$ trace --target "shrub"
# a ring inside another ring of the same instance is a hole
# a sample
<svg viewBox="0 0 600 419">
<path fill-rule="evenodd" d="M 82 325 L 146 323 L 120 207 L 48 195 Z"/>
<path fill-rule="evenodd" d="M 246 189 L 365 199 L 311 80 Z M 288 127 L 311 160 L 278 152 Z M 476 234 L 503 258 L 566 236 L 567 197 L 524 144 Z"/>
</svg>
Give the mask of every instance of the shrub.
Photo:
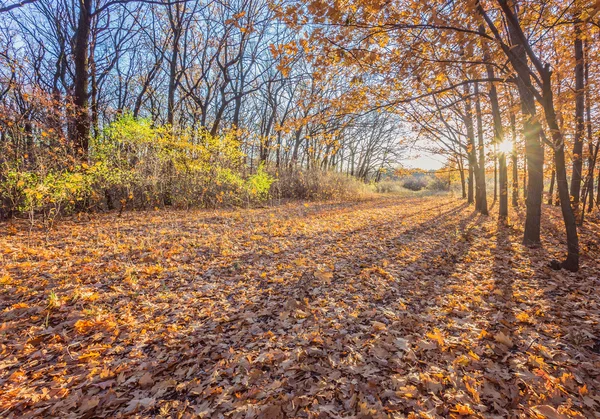
<svg viewBox="0 0 600 419">
<path fill-rule="evenodd" d="M 170 126 L 154 127 L 150 120 L 136 119 L 129 115 L 125 115 L 108 127 L 94 148 L 94 157 L 99 161 L 105 162 L 108 170 L 99 180 L 104 187 L 108 207 L 114 206 L 115 201 L 135 207 L 173 205 L 178 207 L 201 206 L 238 205 L 242 203 L 247 190 L 242 173 L 244 156 L 240 149 L 240 144 L 235 131 L 230 131 L 221 136 L 213 136 L 204 129 L 196 130 L 174 131 Z"/>
<path fill-rule="evenodd" d="M 423 177 L 410 176 L 402 180 L 402 186 L 407 189 L 413 191 L 419 191 L 426 187 L 427 185 L 427 179 Z"/>
<path fill-rule="evenodd" d="M 266 201 L 269 197 L 270 190 L 272 185 L 275 180 L 271 175 L 267 173 L 265 169 L 263 164 L 261 164 L 258 169 L 256 173 L 248 178 L 246 182 L 246 189 L 249 202 L 250 201 L 257 201 L 259 202 Z"/>
<path fill-rule="evenodd" d="M 93 178 L 81 166 L 60 170 L 53 168 L 47 169 L 43 166 L 36 171 L 13 168 L 4 169 L 3 180 L 0 184 L 0 194 L 3 198 L 3 205 L 8 213 L 19 212 L 28 214 L 32 217 L 39 212 L 46 219 L 51 218 L 61 212 L 68 212 L 73 210 L 85 200 L 90 198 L 94 193 L 93 186 Z"/>
<path fill-rule="evenodd" d="M 143 209 L 167 206 L 185 208 L 202 206 L 207 207 L 247 205 L 266 201 L 272 196 L 316 200 L 362 198 L 370 193 L 369 186 L 348 175 L 314 169 L 305 171 L 290 168 L 277 173 L 271 173 L 261 164 L 254 173 L 248 173 L 245 154 L 241 151 L 240 133 L 234 129 L 215 137 L 205 130 L 175 130 L 169 126 L 155 126 L 150 119 L 137 118 L 125 113 L 104 129 L 98 136 L 91 139 L 87 162 L 77 161 L 63 138 L 39 138 L 31 148 L 38 156 L 1 160 L 0 173 L 0 217 L 17 212 L 43 216 L 45 220 L 59 214 L 82 210 Z M 5 155 L 18 156 L 18 151 L 5 149 Z"/>
<path fill-rule="evenodd" d="M 392 180 L 385 180 L 374 184 L 375 191 L 378 193 L 396 193 L 401 192 L 402 188 L 400 182 Z"/>
<path fill-rule="evenodd" d="M 352 199 L 368 197 L 371 192 L 368 185 L 349 175 L 337 172 L 325 171 L 314 169 L 303 171 L 292 168 L 280 171 L 277 175 L 277 180 L 274 185 L 275 195 L 281 198 L 292 198 L 312 200 L 345 199 Z"/>
<path fill-rule="evenodd" d="M 4 162 L 0 169 L 0 188 L 2 213 L 19 212 L 47 216 L 83 209 L 140 209 L 168 205 L 180 207 L 201 206 L 238 205 L 266 200 L 273 180 L 261 166 L 254 175 L 246 177 L 244 173 L 244 159 L 237 133 L 231 130 L 220 136 L 213 136 L 205 130 L 175 131 L 169 126 L 157 127 L 148 119 L 136 119 L 126 113 L 104 129 L 100 136 L 91 140 L 87 162 L 77 163 L 69 156 L 69 150 L 56 149 L 46 161 L 39 159 L 32 164 L 24 158 Z"/>
<path fill-rule="evenodd" d="M 433 191 L 449 191 L 450 189 L 450 181 L 446 178 L 442 178 L 438 176 L 432 176 L 427 185 L 427 189 Z"/>
</svg>

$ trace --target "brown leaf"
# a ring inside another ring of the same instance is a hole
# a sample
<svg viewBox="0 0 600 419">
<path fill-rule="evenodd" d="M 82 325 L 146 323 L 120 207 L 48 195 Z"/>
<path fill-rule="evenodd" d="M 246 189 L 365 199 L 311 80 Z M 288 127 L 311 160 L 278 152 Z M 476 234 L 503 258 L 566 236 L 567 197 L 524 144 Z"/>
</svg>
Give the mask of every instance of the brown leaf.
<svg viewBox="0 0 600 419">
<path fill-rule="evenodd" d="M 377 321 L 373 321 L 372 324 L 374 330 L 377 331 L 383 331 L 387 329 L 387 327 L 384 323 Z"/>
<path fill-rule="evenodd" d="M 154 406 L 157 401 L 153 398 L 143 398 L 141 399 L 134 399 L 130 401 L 127 405 L 125 409 L 125 413 L 130 414 L 148 409 Z"/>
<path fill-rule="evenodd" d="M 146 388 L 150 387 L 154 384 L 154 380 L 151 374 L 152 373 L 147 372 L 139 379 L 138 383 L 142 388 Z"/>
<path fill-rule="evenodd" d="M 513 347 L 514 344 L 511 338 L 506 335 L 502 332 L 498 332 L 498 333 L 494 335 L 494 339 L 498 342 L 503 344 L 510 348 Z"/>
<path fill-rule="evenodd" d="M 568 419 L 568 417 L 567 416 L 560 413 L 553 407 L 548 405 L 538 405 L 540 406 L 536 406 L 532 407 L 532 410 L 546 418 L 551 419 Z"/>
</svg>

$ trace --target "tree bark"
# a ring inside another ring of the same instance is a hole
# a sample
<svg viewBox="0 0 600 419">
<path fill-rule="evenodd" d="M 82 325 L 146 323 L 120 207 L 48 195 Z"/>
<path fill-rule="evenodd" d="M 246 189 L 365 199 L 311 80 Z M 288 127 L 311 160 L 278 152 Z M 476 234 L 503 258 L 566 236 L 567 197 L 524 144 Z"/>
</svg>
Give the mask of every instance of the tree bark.
<svg viewBox="0 0 600 419">
<path fill-rule="evenodd" d="M 469 177 L 468 190 L 468 204 L 475 202 L 476 209 L 478 209 L 479 202 L 475 200 L 477 196 L 474 197 L 475 188 L 474 184 L 478 184 L 478 178 L 479 174 L 477 168 L 477 160 L 475 138 L 472 114 L 472 106 L 470 98 L 470 89 L 468 85 L 465 86 L 465 100 L 464 104 L 465 108 L 465 114 L 464 121 L 466 128 L 468 140 L 469 141 L 468 150 Z"/>
<path fill-rule="evenodd" d="M 510 119 L 512 138 L 512 151 L 511 155 L 512 171 L 512 207 L 518 207 L 518 191 L 519 193 L 518 184 L 518 165 L 517 146 L 516 123 L 516 119 L 515 114 L 512 108 L 512 101 L 511 99 Z"/>
<path fill-rule="evenodd" d="M 530 91 L 531 83 L 528 68 L 524 73 L 520 73 L 519 81 L 518 83 L 521 101 L 521 108 L 523 115 L 523 133 L 525 140 L 526 159 L 524 172 L 524 194 L 526 198 L 526 217 L 523 243 L 528 246 L 538 246 L 541 242 L 540 236 L 541 208 L 543 184 L 543 155 L 539 135 L 540 127 L 537 118 L 534 98 Z"/>
<path fill-rule="evenodd" d="M 599 179 L 597 183 L 596 201 L 596 203 L 597 207 L 600 203 L 600 170 L 599 168 L 597 178 Z"/>
<path fill-rule="evenodd" d="M 489 96 L 493 119 L 494 137 L 494 201 L 497 201 L 498 190 L 498 186 L 500 190 L 499 213 L 500 217 L 508 217 L 508 196 L 507 173 L 506 156 L 503 151 L 498 157 L 498 145 L 504 142 L 504 130 L 501 115 L 496 86 L 494 82 L 490 82 L 490 87 Z M 491 80 L 495 79 L 494 70 L 492 64 L 486 64 L 487 77 Z M 487 48 L 484 43 L 483 52 L 483 57 L 485 62 L 489 62 L 489 54 Z M 483 25 L 480 25 L 480 32 L 485 32 Z M 500 185 L 498 185 L 498 168 L 499 170 Z"/>
<path fill-rule="evenodd" d="M 549 190 L 548 198 L 547 203 L 548 205 L 552 205 L 553 201 L 554 188 L 555 182 L 556 173 L 555 169 L 553 169 L 551 175 L 551 180 Z"/>
<path fill-rule="evenodd" d="M 575 272 L 579 269 L 579 250 L 578 235 L 575 215 L 569 199 L 569 193 L 567 179 L 564 148 L 564 140 L 558 125 L 554 107 L 553 96 L 551 85 L 551 72 L 547 64 L 545 70 L 542 74 L 542 79 L 543 89 L 542 94 L 545 118 L 551 133 L 554 147 L 554 159 L 556 174 L 557 187 L 560 199 L 560 203 L 567 237 L 567 248 L 568 252 L 567 257 L 561 264 L 562 268 Z"/>
<path fill-rule="evenodd" d="M 89 49 L 92 15 L 92 0 L 80 0 L 80 4 L 78 20 L 78 24 L 75 36 L 74 61 L 74 90 L 73 94 L 74 114 L 73 122 L 74 128 L 72 137 L 72 141 L 75 148 L 80 157 L 85 158 L 87 155 L 89 144 L 90 125 L 88 103 Z"/>
<path fill-rule="evenodd" d="M 523 244 L 527 246 L 537 246 L 541 244 L 540 233 L 542 196 L 543 188 L 543 168 L 544 158 L 540 138 L 540 125 L 537 119 L 535 101 L 535 90 L 532 84 L 529 63 L 526 40 L 519 23 L 517 14 L 511 9 L 514 5 L 505 0 L 498 1 L 504 15 L 508 17 L 507 22 L 511 47 L 506 53 L 517 75 L 517 84 L 523 117 L 523 134 L 525 139 L 526 161 L 528 177 L 526 188 L 527 192 L 526 199 L 526 215 Z M 487 22 L 491 24 L 488 16 L 483 12 Z"/>
<path fill-rule="evenodd" d="M 493 198 L 493 202 L 496 202 L 498 198 L 498 147 L 498 143 L 494 143 L 493 145 L 494 165 L 494 187 Z"/>
<path fill-rule="evenodd" d="M 180 41 L 183 31 L 183 23 L 182 23 L 184 11 L 182 10 L 183 6 L 178 3 L 173 6 L 169 4 L 168 12 L 170 25 L 172 33 L 172 47 L 169 65 L 168 93 L 167 104 L 167 123 L 172 126 L 174 125 L 175 102 L 175 96 L 178 85 L 178 79 L 177 75 L 178 69 L 178 64 L 180 48 Z M 174 7 L 174 13 L 173 11 L 172 7 Z"/>
<path fill-rule="evenodd" d="M 499 156 L 499 187 L 500 191 L 499 202 L 499 215 L 502 219 L 508 216 L 508 177 L 506 161 L 506 154 L 502 151 Z"/>
<path fill-rule="evenodd" d="M 591 107 L 591 94 L 589 84 L 589 44 L 587 40 L 584 41 L 584 89 L 585 97 L 586 119 L 587 136 L 589 153 L 588 162 L 589 177 L 588 182 L 588 212 L 592 211 L 594 203 L 594 195 L 593 191 L 594 187 L 594 171 L 597 158 L 598 147 L 600 147 L 600 143 L 596 145 L 595 150 L 594 149 L 594 144 L 592 132 Z"/>
<path fill-rule="evenodd" d="M 472 164 L 469 163 L 468 170 L 468 195 L 467 200 L 468 204 L 470 204 L 474 203 L 474 172 Z M 599 189 L 599 195 L 600 193 L 600 187 Z"/>
<path fill-rule="evenodd" d="M 462 191 L 462 198 L 465 199 L 467 198 L 466 182 L 465 177 L 464 170 L 464 166 L 463 162 L 462 157 L 459 156 L 457 159 L 459 172 L 460 174 L 461 187 Z"/>
<path fill-rule="evenodd" d="M 576 126 L 573 147 L 573 155 L 571 185 L 571 198 L 573 203 L 577 206 L 580 200 L 580 193 L 582 177 L 583 151 L 583 143 L 585 123 L 584 122 L 584 70 L 583 43 L 581 33 L 581 22 L 576 22 L 574 27 L 575 37 L 575 58 L 576 62 L 575 71 L 575 103 L 576 107 L 575 112 L 575 116 Z"/>
<path fill-rule="evenodd" d="M 478 151 L 478 170 L 479 176 L 476 176 L 477 191 L 476 198 L 476 207 L 483 215 L 488 215 L 487 196 L 485 176 L 485 155 L 483 131 L 483 127 L 481 106 L 481 102 L 479 94 L 479 86 L 477 82 L 474 85 L 475 103 L 476 113 L 477 131 L 478 143 L 477 147 Z"/>
</svg>

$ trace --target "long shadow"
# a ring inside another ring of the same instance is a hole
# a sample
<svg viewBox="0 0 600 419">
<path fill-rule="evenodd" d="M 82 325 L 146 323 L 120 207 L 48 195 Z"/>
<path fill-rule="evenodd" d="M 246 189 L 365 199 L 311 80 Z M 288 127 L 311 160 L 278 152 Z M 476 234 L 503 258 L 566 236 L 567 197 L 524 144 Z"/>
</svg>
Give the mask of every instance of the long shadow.
<svg viewBox="0 0 600 419">
<path fill-rule="evenodd" d="M 348 242 L 352 243 L 354 237 L 359 237 L 369 231 L 373 231 L 389 225 L 389 222 L 385 221 L 378 223 L 369 223 L 360 228 L 353 228 L 345 232 L 333 232 L 327 240 L 322 237 L 307 237 L 302 233 L 296 233 L 282 238 L 287 241 L 305 243 L 297 246 L 286 249 L 286 252 L 292 253 L 301 256 L 311 249 L 318 245 L 324 251 L 322 254 L 323 258 L 330 256 L 336 251 L 331 249 L 341 242 Z M 228 273 L 237 269 L 241 263 L 254 262 L 261 261 L 261 263 L 266 264 L 280 258 L 280 255 L 270 252 L 260 252 L 258 253 L 254 250 L 250 250 L 237 255 L 234 261 L 223 266 L 218 266 L 210 267 L 210 275 L 216 275 Z M 432 224 L 429 219 L 417 224 L 408 230 L 402 230 L 397 237 L 401 236 L 410 235 L 420 231 L 425 232 L 434 228 L 442 221 L 463 210 L 467 205 L 454 206 L 450 203 L 451 209 L 443 212 L 440 210 L 450 204 L 442 204 L 432 207 L 431 211 L 438 211 L 436 220 L 436 224 Z M 403 217 L 402 221 L 406 223 L 412 219 L 421 216 L 422 212 L 417 210 Z M 278 238 L 270 237 L 268 245 L 272 245 L 278 242 Z M 375 245 L 380 245 L 376 241 L 363 244 L 368 247 Z M 386 240 L 387 245 L 390 241 L 393 246 L 394 238 Z M 366 262 L 363 257 L 362 262 Z"/>
<path fill-rule="evenodd" d="M 436 306 L 461 283 L 456 271 L 473 244 L 469 236 L 470 227 L 482 221 L 474 212 L 465 215 L 466 205 L 450 204 L 433 205 L 429 210 L 431 217 L 413 226 L 401 223 L 418 219 L 418 210 L 402 220 L 367 224 L 327 238 L 292 235 L 286 239 L 306 242 L 288 251 L 300 255 L 312 249 L 315 263 L 337 264 L 331 273 L 319 274 L 306 269 L 303 275 L 286 277 L 281 281 L 257 276 L 260 267 L 274 267 L 278 256 L 264 255 L 253 261 L 253 251 L 244 252 L 236 258 L 249 264 L 240 268 L 233 263 L 216 261 L 211 274 L 219 283 L 182 279 L 177 283 L 180 307 L 174 314 L 171 305 L 153 304 L 149 324 L 153 337 L 125 349 L 115 357 L 122 360 L 124 370 L 137 367 L 152 374 L 151 390 L 140 377 L 124 382 L 96 379 L 80 384 L 81 395 L 98 398 L 97 406 L 84 411 L 86 416 L 111 415 L 131 398 L 152 392 L 159 401 L 148 414 L 159 415 L 161 407 L 178 402 L 190 405 L 190 413 L 206 410 L 207 414 L 221 414 L 260 405 L 262 391 L 268 389 L 281 416 L 294 417 L 318 405 L 332 403 L 346 411 L 359 412 L 358 404 L 377 399 L 382 413 L 387 407 L 408 415 L 412 409 L 398 404 L 384 393 L 395 389 L 390 376 L 407 372 L 408 367 L 426 372 L 428 367 L 418 360 L 382 359 L 396 337 L 404 336 L 414 342 L 435 327 L 440 317 L 433 313 Z M 60 415 L 62 407 L 42 398 L 27 408 Z M 112 345 L 118 347 L 130 332 L 124 326 L 121 335 L 113 337 Z M 340 383 L 353 382 L 355 397 L 340 390 Z M 373 321 L 386 325 L 384 331 L 373 333 Z M 382 358 L 374 364 L 364 361 L 372 357 Z M 397 201 L 384 204 L 392 208 L 399 205 Z M 77 371 L 85 372 L 87 366 L 79 365 Z M 243 279 L 229 280 L 233 273 Z M 426 356 L 422 350 L 415 348 L 420 356 Z M 267 412 L 255 411 L 259 417 Z"/>
<path fill-rule="evenodd" d="M 522 393 L 509 390 L 519 388 L 516 367 L 511 361 L 513 352 L 526 350 L 526 342 L 520 342 L 520 334 L 515 325 L 515 311 L 517 304 L 514 293 L 515 279 L 521 277 L 522 273 L 516 268 L 517 263 L 515 259 L 516 255 L 510 249 L 508 258 L 504 256 L 504 251 L 512 247 L 514 230 L 506 221 L 498 218 L 496 229 L 496 247 L 493 253 L 492 281 L 492 289 L 483 297 L 487 304 L 487 325 L 484 326 L 493 342 L 494 353 L 491 360 L 500 366 L 500 377 L 495 382 L 489 380 L 486 384 L 496 391 L 506 395 L 505 404 L 501 406 L 502 400 L 496 400 L 489 394 L 483 398 L 494 413 L 505 414 L 517 405 Z M 494 406 L 500 406 L 506 410 L 496 410 Z"/>
<path fill-rule="evenodd" d="M 494 354 L 493 361 L 500 366 L 495 379 L 488 384 L 497 391 L 510 397 L 504 409 L 540 404 L 539 394 L 547 391 L 548 382 L 563 380 L 564 393 L 552 392 L 543 402 L 557 409 L 568 399 L 578 400 L 580 387 L 585 383 L 587 391 L 594 392 L 596 379 L 578 366 L 583 362 L 600 362 L 600 347 L 597 340 L 600 317 L 595 308 L 597 299 L 598 279 L 590 279 L 589 272 L 585 273 L 585 265 L 590 255 L 582 254 L 583 271 L 577 274 L 553 271 L 549 268 L 549 260 L 561 257 L 553 253 L 556 246 L 566 248 L 561 218 L 555 218 L 551 208 L 544 208 L 546 214 L 542 222 L 542 236 L 543 246 L 533 249 L 523 248 L 516 253 L 510 243 L 517 243 L 516 248 L 520 247 L 522 230 L 498 224 L 497 249 L 493 271 L 494 282 L 493 291 L 487 294 L 485 300 L 489 307 L 486 320 L 494 347 L 503 349 Z M 514 345 L 505 352 L 507 348 L 494 341 L 499 332 L 513 340 Z M 590 406 L 575 402 L 575 406 L 588 418 Z M 485 400 L 489 406 L 498 406 L 498 401 L 491 398 Z M 575 373 L 580 381 L 576 383 L 569 377 Z M 517 215 L 522 223 L 523 214 L 521 210 Z M 492 410 L 493 413 L 506 414 L 506 412 Z"/>
<path fill-rule="evenodd" d="M 366 365 L 352 357 L 368 358 L 374 349 L 373 343 L 363 344 L 374 340 L 369 325 L 375 320 L 387 323 L 390 338 L 398 334 L 417 339 L 414 330 L 422 331 L 433 330 L 438 319 L 425 319 L 426 313 L 456 285 L 450 281 L 455 267 L 469 250 L 471 243 L 451 230 L 455 227 L 452 217 L 466 208 L 462 205 L 437 216 L 435 227 L 424 223 L 397 233 L 381 250 L 379 255 L 369 254 L 357 258 L 349 268 L 335 271 L 332 278 L 317 277 L 309 273 L 284 287 L 272 286 L 265 282 L 246 285 L 261 291 L 255 302 L 246 306 L 246 310 L 260 314 L 249 319 L 242 314 L 231 314 L 218 330 L 218 335 L 235 336 L 246 327 L 261 340 L 273 332 L 276 340 L 285 342 L 283 353 L 306 353 L 299 372 L 305 384 L 303 393 L 295 383 L 300 377 L 272 363 L 251 362 L 244 368 L 235 368 L 236 374 L 245 377 L 257 375 L 246 384 L 233 388 L 239 393 L 248 395 L 254 385 L 267 383 L 260 378 L 272 374 L 281 377 L 282 393 L 294 392 L 296 398 L 313 398 L 315 386 L 337 388 L 337 379 L 331 379 L 324 373 L 331 371 L 331 359 L 337 365 L 334 369 L 342 378 L 355 381 L 365 398 L 380 394 L 393 386 L 387 381 L 376 387 L 368 384 L 373 374 L 381 375 L 386 381 L 399 366 L 382 363 L 365 373 Z M 180 367 L 186 365 L 201 365 L 197 373 L 204 391 L 201 395 L 174 391 L 164 397 L 198 403 L 218 384 L 210 379 L 216 372 L 238 362 L 231 359 L 254 358 L 257 350 L 241 350 L 233 356 L 224 352 L 211 361 L 186 355 L 178 362 Z M 361 309 L 366 315 L 358 314 L 357 320 L 338 332 L 327 331 L 323 341 L 306 340 L 305 336 L 321 336 L 323 331 L 318 323 L 305 322 L 304 318 L 328 317 L 329 309 L 336 307 L 342 317 L 350 316 L 354 308 L 351 302 L 356 296 L 362 300 Z M 207 344 L 212 333 L 200 322 L 195 336 L 179 336 L 191 347 L 201 347 Z M 406 263 L 393 258 L 398 244 L 407 245 L 418 255 L 417 260 Z M 447 234 L 436 238 L 433 245 L 425 252 L 419 253 L 420 244 L 432 243 L 431 230 L 448 225 Z M 291 417 L 299 413 L 293 402 L 282 398 L 279 402 L 282 411 Z M 353 249 L 372 247 L 372 243 L 354 242 L 348 239 L 369 236 L 366 232 L 358 237 L 353 230 L 347 237 L 346 243 L 352 243 Z M 469 223 L 477 223 L 474 212 L 462 218 L 457 229 L 463 232 Z M 325 249 L 320 256 L 326 260 L 336 256 Z M 383 399 L 381 408 L 394 407 L 392 401 Z M 380 314 L 383 310 L 396 316 L 397 320 L 392 320 Z M 336 399 L 339 404 L 349 402 L 341 395 Z M 414 367 L 425 371 L 425 367 L 415 361 Z M 276 351 L 272 354 L 275 358 L 282 356 L 282 352 Z M 419 275 L 416 271 L 426 269 L 426 275 Z M 338 351 L 341 347 L 346 348 L 342 357 Z M 324 305 L 331 307 L 325 311 L 318 309 Z M 244 335 L 243 340 L 247 342 L 253 337 Z M 300 320 L 293 318 L 300 311 Z M 273 311 L 274 303 L 279 309 Z M 335 241 L 344 240 L 339 236 Z"/>
<path fill-rule="evenodd" d="M 600 250 L 598 246 L 599 229 L 590 224 L 578 227 L 580 250 L 580 270 L 576 274 L 562 270 L 554 271 L 547 266 L 552 259 L 561 260 L 565 257 L 567 246 L 563 222 L 558 208 L 547 205 L 547 211 L 552 211 L 551 216 L 545 218 L 542 223 L 542 233 L 549 245 L 536 250 L 532 258 L 537 265 L 536 279 L 546 302 L 546 323 L 553 325 L 548 337 L 556 340 L 556 344 L 574 356 L 571 362 L 579 362 L 583 360 L 600 360 L 600 329 L 595 325 L 600 324 L 600 317 L 597 313 L 596 305 L 599 301 L 598 290 L 600 282 L 596 265 L 600 257 Z M 554 250 L 551 254 L 547 248 Z"/>
</svg>

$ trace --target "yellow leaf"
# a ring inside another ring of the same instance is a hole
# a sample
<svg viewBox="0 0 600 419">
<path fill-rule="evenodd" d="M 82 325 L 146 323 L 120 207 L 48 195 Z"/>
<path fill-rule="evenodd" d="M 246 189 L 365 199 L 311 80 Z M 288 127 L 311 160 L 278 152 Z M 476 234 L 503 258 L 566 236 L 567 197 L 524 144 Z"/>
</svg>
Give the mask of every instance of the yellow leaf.
<svg viewBox="0 0 600 419">
<path fill-rule="evenodd" d="M 454 362 L 457 364 L 463 366 L 467 366 L 469 363 L 469 359 L 467 356 L 463 355 L 460 355 Z"/>
<path fill-rule="evenodd" d="M 333 278 L 333 274 L 331 272 L 321 271 L 315 271 L 314 275 L 316 279 L 320 280 L 321 281 L 328 281 L 332 279 Z"/>
<path fill-rule="evenodd" d="M 443 336 L 438 328 L 434 328 L 433 332 L 429 332 L 425 335 L 433 340 L 437 342 L 440 347 L 444 346 L 445 341 Z"/>
<path fill-rule="evenodd" d="M 520 312 L 515 316 L 518 321 L 524 323 L 529 323 L 530 321 L 530 316 L 525 312 Z"/>
<path fill-rule="evenodd" d="M 378 321 L 373 321 L 372 324 L 374 330 L 377 331 L 381 331 L 386 330 L 387 326 L 383 323 Z"/>
<path fill-rule="evenodd" d="M 82 361 L 93 359 L 100 357 L 100 353 L 96 352 L 90 352 L 79 356 L 79 358 L 78 359 Z"/>
<path fill-rule="evenodd" d="M 298 258 L 293 261 L 296 266 L 305 266 L 306 264 L 306 259 L 304 258 Z"/>
<path fill-rule="evenodd" d="M 471 415 L 475 413 L 472 408 L 468 405 L 464 404 L 458 404 L 455 406 L 455 410 L 459 415 L 464 416 L 466 416 Z"/>
</svg>

